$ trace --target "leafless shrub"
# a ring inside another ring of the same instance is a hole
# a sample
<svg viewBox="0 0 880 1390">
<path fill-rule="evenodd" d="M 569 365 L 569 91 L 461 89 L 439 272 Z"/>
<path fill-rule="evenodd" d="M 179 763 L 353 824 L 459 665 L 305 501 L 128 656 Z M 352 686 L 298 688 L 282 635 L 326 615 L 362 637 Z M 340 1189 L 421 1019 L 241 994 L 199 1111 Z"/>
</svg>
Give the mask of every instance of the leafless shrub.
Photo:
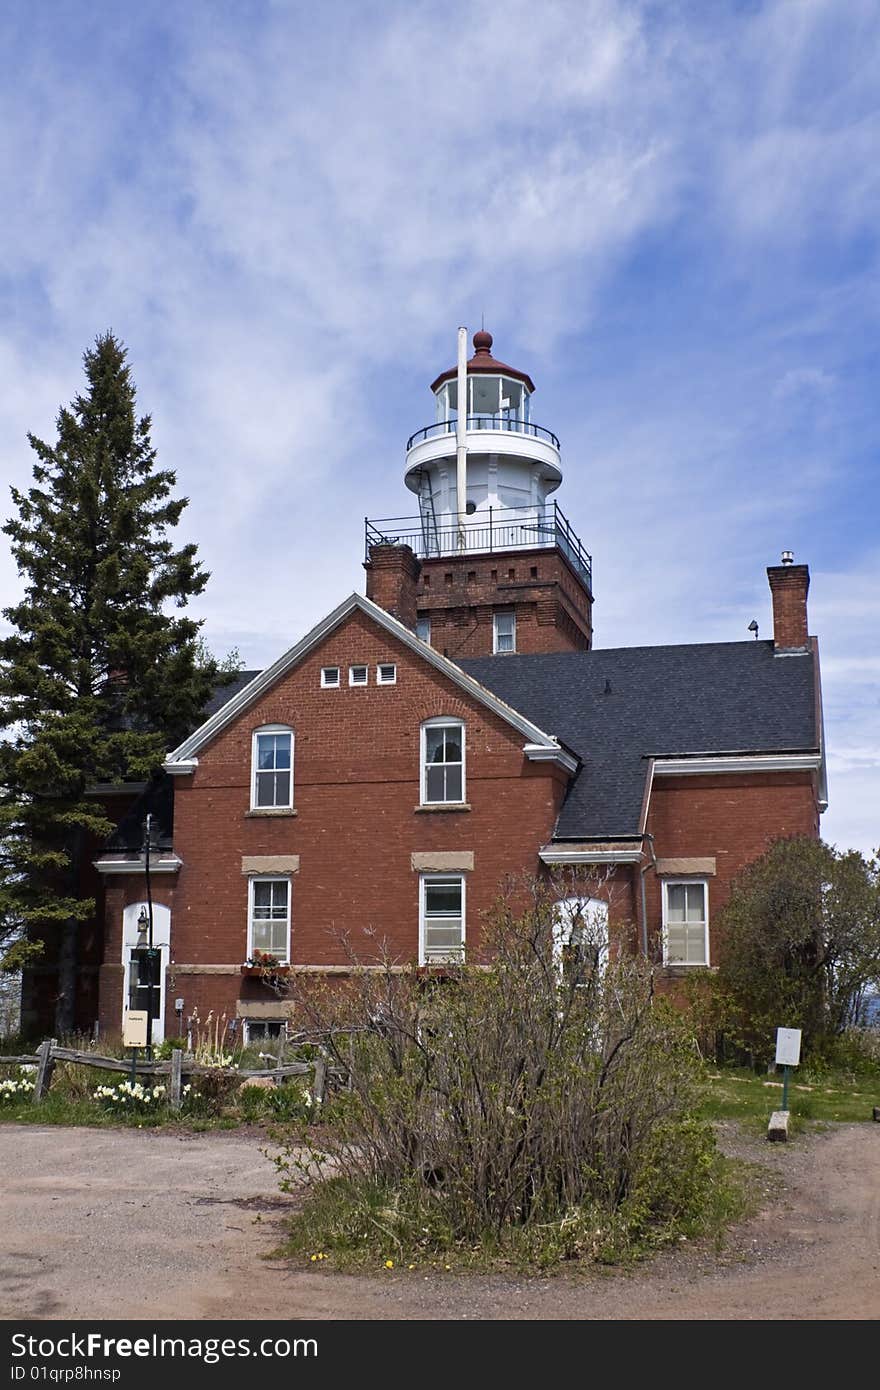
<svg viewBox="0 0 880 1390">
<path fill-rule="evenodd" d="M 350 1074 L 350 1089 L 323 1135 L 321 1154 L 310 1152 L 298 1171 L 310 1186 L 331 1180 L 352 1194 L 366 1187 L 383 1196 L 384 1216 L 371 1212 L 373 1225 L 444 1232 L 448 1241 L 503 1241 L 505 1230 L 577 1220 L 585 1212 L 626 1213 L 635 1225 L 672 1219 L 681 1203 L 692 1204 L 712 1139 L 691 1118 L 696 1068 L 696 1051 L 680 1019 L 655 999 L 651 969 L 635 958 L 608 958 L 603 923 L 583 913 L 568 944 L 559 935 L 558 891 L 542 881 L 520 882 L 497 903 L 484 926 L 485 964 L 448 966 L 441 972 L 402 967 L 383 952 L 369 966 L 357 965 L 347 989 L 297 987 L 297 1009 L 324 1038 L 331 1059 Z M 280 1164 L 291 1182 L 292 1147 Z"/>
</svg>

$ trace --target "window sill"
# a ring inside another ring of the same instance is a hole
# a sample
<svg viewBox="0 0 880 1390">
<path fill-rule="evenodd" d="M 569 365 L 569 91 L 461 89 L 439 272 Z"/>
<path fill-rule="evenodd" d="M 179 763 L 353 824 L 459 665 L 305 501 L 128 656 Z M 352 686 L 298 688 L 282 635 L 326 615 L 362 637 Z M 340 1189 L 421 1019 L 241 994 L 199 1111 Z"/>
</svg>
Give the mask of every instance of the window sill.
<svg viewBox="0 0 880 1390">
<path fill-rule="evenodd" d="M 431 803 L 418 805 L 414 809 L 415 813 L 450 812 L 469 812 L 473 809 L 469 803 Z"/>
<path fill-rule="evenodd" d="M 295 808 L 273 808 L 252 808 L 246 814 L 246 818 L 281 817 L 295 817 L 299 814 Z"/>
<path fill-rule="evenodd" d="M 665 975 L 669 978 L 685 977 L 690 971 L 697 970 L 705 970 L 713 968 L 707 962 L 699 963 L 673 962 L 664 962 L 662 968 Z"/>
</svg>

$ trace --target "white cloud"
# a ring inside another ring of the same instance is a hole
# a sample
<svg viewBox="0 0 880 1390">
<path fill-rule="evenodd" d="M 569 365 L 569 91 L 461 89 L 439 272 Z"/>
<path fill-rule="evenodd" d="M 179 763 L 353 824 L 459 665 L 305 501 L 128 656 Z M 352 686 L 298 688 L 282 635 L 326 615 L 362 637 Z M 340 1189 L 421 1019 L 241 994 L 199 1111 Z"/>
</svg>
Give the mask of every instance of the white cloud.
<svg viewBox="0 0 880 1390">
<path fill-rule="evenodd" d="M 468 4 L 353 6 L 334 0 L 314 11 L 281 4 L 244 11 L 205 4 L 121 12 L 114 25 L 60 6 L 49 24 L 0 19 L 17 66 L 0 97 L 0 170 L 9 196 L 0 225 L 0 304 L 10 303 L 0 331 L 0 463 L 4 477 L 25 486 L 31 467 L 23 431 L 51 436 L 55 410 L 79 388 L 79 354 L 108 325 L 127 341 L 143 407 L 153 411 L 160 457 L 193 501 L 182 523 L 214 575 L 202 606 L 216 648 L 237 644 L 253 664 L 269 661 L 361 581 L 361 517 L 411 509 L 401 481 L 405 437 L 431 417 L 426 382 L 454 357 L 454 327 L 485 312 L 500 355 L 530 369 L 539 380 L 538 416 L 562 435 L 567 479 L 559 499 L 596 558 L 598 639 L 603 644 L 745 638 L 751 616 L 770 632 L 764 565 L 786 546 L 814 563 L 813 623 L 828 654 L 829 744 L 841 760 L 832 785 L 834 816 L 846 804 L 845 834 L 869 834 L 868 772 L 853 750 L 871 748 L 871 682 L 859 660 L 870 619 L 846 619 L 847 605 L 871 603 L 864 537 L 844 557 L 833 516 L 851 496 L 853 525 L 870 512 L 871 394 L 857 392 L 855 365 L 874 383 L 867 349 L 880 314 L 874 234 L 880 209 L 873 61 L 880 24 L 869 0 L 779 0 L 756 7 L 661 7 L 622 0 L 575 0 L 477 10 Z M 15 593 L 13 566 L 1 556 L 0 586 Z"/>
<path fill-rule="evenodd" d="M 826 395 L 833 390 L 836 380 L 835 375 L 819 367 L 806 366 L 787 370 L 774 386 L 774 395 L 781 398 L 818 395 Z"/>
</svg>

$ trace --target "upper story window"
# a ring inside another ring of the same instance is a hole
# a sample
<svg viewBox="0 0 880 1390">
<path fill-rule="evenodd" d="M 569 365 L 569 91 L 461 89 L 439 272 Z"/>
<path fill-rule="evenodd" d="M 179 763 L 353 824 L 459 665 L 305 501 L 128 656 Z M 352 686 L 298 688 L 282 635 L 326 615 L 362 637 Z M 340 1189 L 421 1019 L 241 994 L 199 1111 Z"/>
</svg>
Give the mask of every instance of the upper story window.
<svg viewBox="0 0 880 1390">
<path fill-rule="evenodd" d="M 663 951 L 664 965 L 694 965 L 705 966 L 709 964 L 708 919 L 708 883 L 704 880 L 689 880 L 685 881 L 663 880 Z"/>
<path fill-rule="evenodd" d="M 253 809 L 290 809 L 293 805 L 293 731 L 285 726 L 273 725 L 254 731 L 252 761 L 253 767 L 251 804 Z"/>
<path fill-rule="evenodd" d="M 516 616 L 514 610 L 494 612 L 493 617 L 493 652 L 497 654 L 512 653 L 516 652 Z"/>
<path fill-rule="evenodd" d="M 256 952 L 272 956 L 280 962 L 288 962 L 290 958 L 290 882 L 288 878 L 252 878 L 249 885 L 248 958 L 252 957 Z"/>
<path fill-rule="evenodd" d="M 321 688 L 339 688 L 340 684 L 340 668 L 337 666 L 331 666 L 321 668 Z"/>
<path fill-rule="evenodd" d="M 431 641 L 431 620 L 427 617 L 418 617 L 416 624 L 416 636 L 421 640 L 429 644 Z"/>
<path fill-rule="evenodd" d="M 422 724 L 421 737 L 421 804 L 463 803 L 465 799 L 465 725 L 459 720 L 440 718 Z"/>
</svg>

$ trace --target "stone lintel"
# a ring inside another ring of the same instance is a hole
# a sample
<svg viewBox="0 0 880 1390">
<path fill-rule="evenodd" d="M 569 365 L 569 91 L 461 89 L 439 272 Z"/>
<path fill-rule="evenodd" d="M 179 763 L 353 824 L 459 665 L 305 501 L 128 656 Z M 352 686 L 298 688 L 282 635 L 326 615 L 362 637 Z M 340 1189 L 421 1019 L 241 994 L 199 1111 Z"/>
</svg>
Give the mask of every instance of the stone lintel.
<svg viewBox="0 0 880 1390">
<path fill-rule="evenodd" d="M 300 866 L 300 855 L 252 855 L 242 856 L 241 865 L 241 871 L 243 875 L 274 874 L 294 874 L 299 872 Z"/>
<path fill-rule="evenodd" d="M 463 872 L 474 871 L 474 851 L 431 851 L 429 852 L 412 852 L 411 857 L 411 866 L 413 871 L 424 872 L 441 872 L 454 871 Z"/>
<path fill-rule="evenodd" d="M 658 858 L 656 864 L 656 873 L 661 876 L 687 876 L 691 875 L 712 876 L 716 875 L 716 857 L 674 857 Z"/>
</svg>

